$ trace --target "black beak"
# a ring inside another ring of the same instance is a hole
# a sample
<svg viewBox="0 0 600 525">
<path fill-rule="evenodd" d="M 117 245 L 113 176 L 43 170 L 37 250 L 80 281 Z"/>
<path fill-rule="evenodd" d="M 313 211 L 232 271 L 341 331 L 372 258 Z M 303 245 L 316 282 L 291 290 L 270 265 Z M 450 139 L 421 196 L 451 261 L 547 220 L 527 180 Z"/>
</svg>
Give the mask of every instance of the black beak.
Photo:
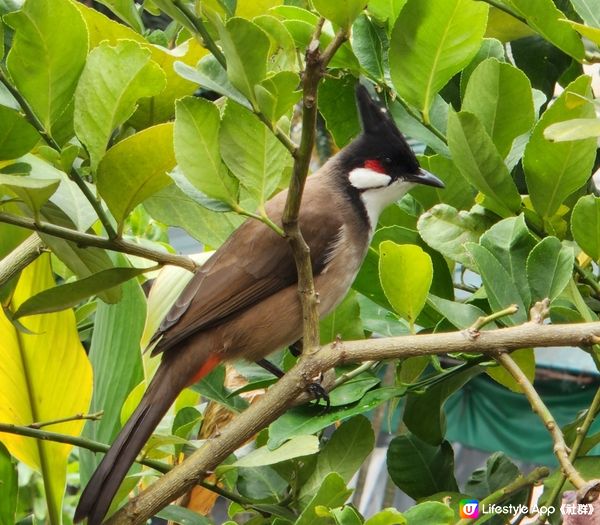
<svg viewBox="0 0 600 525">
<path fill-rule="evenodd" d="M 426 185 L 440 188 L 444 188 L 445 184 L 437 177 L 431 173 L 419 167 L 419 170 L 412 180 L 417 183 Z"/>
</svg>

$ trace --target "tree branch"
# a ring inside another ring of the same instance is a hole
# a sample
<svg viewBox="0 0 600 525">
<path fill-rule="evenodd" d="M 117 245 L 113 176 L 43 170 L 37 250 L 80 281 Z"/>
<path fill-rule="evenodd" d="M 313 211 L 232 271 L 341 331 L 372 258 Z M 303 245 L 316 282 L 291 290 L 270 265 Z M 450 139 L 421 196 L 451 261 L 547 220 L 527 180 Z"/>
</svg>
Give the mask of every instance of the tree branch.
<svg viewBox="0 0 600 525">
<path fill-rule="evenodd" d="M 11 252 L 0 261 L 0 288 L 43 253 L 46 250 L 43 242 L 38 235 L 33 233 Z"/>
<path fill-rule="evenodd" d="M 372 360 L 382 360 L 415 356 L 458 352 L 467 353 L 498 353 L 526 347 L 543 347 L 591 345 L 600 335 L 600 322 L 563 325 L 545 325 L 529 322 L 519 326 L 481 332 L 477 338 L 471 339 L 464 332 L 418 335 L 349 342 L 339 342 L 328 345 L 312 355 L 310 359 L 303 359 L 271 388 L 262 398 L 240 414 L 214 438 L 207 441 L 203 446 L 119 510 L 109 521 L 110 525 L 140 524 L 188 490 L 256 433 L 267 426 L 285 412 L 294 399 L 303 392 L 316 375 L 335 366 Z"/>
<path fill-rule="evenodd" d="M 124 240 L 120 238 L 109 239 L 44 222 L 37 222 L 32 219 L 6 213 L 0 211 L 0 221 L 41 233 L 47 234 L 74 242 L 83 247 L 91 246 L 142 257 L 163 264 L 179 266 L 193 272 L 197 269 L 196 263 L 188 257 L 156 251 Z"/>
</svg>

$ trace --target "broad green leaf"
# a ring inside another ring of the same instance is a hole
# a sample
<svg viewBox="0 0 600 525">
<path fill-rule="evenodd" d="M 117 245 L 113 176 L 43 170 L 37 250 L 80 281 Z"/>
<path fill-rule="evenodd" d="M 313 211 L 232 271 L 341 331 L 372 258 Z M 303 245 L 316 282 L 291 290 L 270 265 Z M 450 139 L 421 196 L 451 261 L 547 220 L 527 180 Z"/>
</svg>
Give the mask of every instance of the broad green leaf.
<svg viewBox="0 0 600 525">
<path fill-rule="evenodd" d="M 423 113 L 425 121 L 429 123 L 429 112 L 435 96 L 451 78 L 470 62 L 480 47 L 486 27 L 488 6 L 468 0 L 409 0 L 397 19 L 391 36 L 389 56 L 392 81 L 399 95 Z"/>
<path fill-rule="evenodd" d="M 587 195 L 580 198 L 574 207 L 571 219 L 571 230 L 573 237 L 581 249 L 596 261 L 600 260 L 600 198 L 593 195 Z"/>
<path fill-rule="evenodd" d="M 320 336 L 321 344 L 327 344 L 339 337 L 343 340 L 358 340 L 364 338 L 364 331 L 360 317 L 360 307 L 357 301 L 356 293 L 352 289 L 341 303 L 329 314 L 320 321 Z"/>
<path fill-rule="evenodd" d="M 337 472 L 331 472 L 326 476 L 318 490 L 314 496 L 305 507 L 294 525 L 314 525 L 318 518 L 316 511 L 317 507 L 322 506 L 329 508 L 335 508 L 344 504 L 353 490 L 348 489 L 342 477 Z"/>
<path fill-rule="evenodd" d="M 18 475 L 16 462 L 13 462 L 12 458 L 5 446 L 0 441 L 0 487 L 2 487 L 2 498 L 0 498 L 0 525 L 12 525 L 16 522 L 15 515 L 17 505 L 18 487 Z"/>
<path fill-rule="evenodd" d="M 525 348 L 510 353 L 513 359 L 524 373 L 530 382 L 534 382 L 536 367 L 534 350 L 530 348 Z M 507 370 L 501 366 L 494 366 L 492 367 L 487 367 L 485 371 L 487 375 L 500 384 L 512 391 L 518 393 L 523 393 L 521 386 Z"/>
<path fill-rule="evenodd" d="M 352 24 L 365 7 L 366 3 L 364 0 L 339 0 L 332 2 L 329 0 L 313 0 L 313 5 L 320 15 L 337 25 L 349 31 Z"/>
<path fill-rule="evenodd" d="M 573 274 L 574 253 L 572 249 L 562 245 L 556 237 L 546 237 L 533 249 L 527 260 L 527 276 L 532 297 L 532 304 L 547 297 L 552 301 L 564 290 Z"/>
<path fill-rule="evenodd" d="M 316 492 L 328 473 L 335 472 L 341 476 L 344 481 L 348 483 L 361 466 L 363 462 L 372 451 L 375 441 L 374 433 L 369 420 L 364 415 L 359 415 L 343 423 L 334 433 L 324 447 L 318 454 L 315 468 L 309 478 L 302 486 L 299 496 L 300 502 L 306 503 Z"/>
<path fill-rule="evenodd" d="M 46 289 L 23 302 L 14 314 L 15 318 L 23 317 L 38 314 L 55 312 L 74 307 L 84 299 L 97 294 L 102 291 L 119 285 L 142 274 L 147 269 L 141 268 L 112 268 L 95 274 L 87 278 Z"/>
<path fill-rule="evenodd" d="M 107 7 L 123 21 L 134 29 L 139 33 L 144 33 L 144 26 L 139 12 L 134 1 L 132 0 L 99 0 L 99 2 Z"/>
<path fill-rule="evenodd" d="M 251 18 L 261 14 L 273 8 L 282 4 L 284 0 L 254 0 L 251 2 L 242 1 L 237 3 L 235 10 L 235 15 L 245 18 Z"/>
<path fill-rule="evenodd" d="M 230 100 L 227 105 L 219 133 L 220 151 L 224 162 L 254 199 L 263 205 L 279 185 L 284 168 L 290 163 L 291 159 L 288 151 L 267 127 L 253 114 L 249 110 Z"/>
<path fill-rule="evenodd" d="M 393 27 L 394 23 L 398 17 L 407 0 L 370 0 L 367 7 L 368 11 L 376 18 L 382 21 L 388 21 L 389 27 Z"/>
<path fill-rule="evenodd" d="M 263 466 L 261 467 L 244 467 L 238 468 L 235 474 L 237 477 L 236 487 L 240 494 L 255 501 L 259 501 L 263 504 L 276 503 L 284 499 L 289 490 L 290 484 L 285 478 L 287 471 L 286 467 L 280 468 L 276 466 Z M 310 461 L 311 458 L 306 458 Z"/>
<path fill-rule="evenodd" d="M 165 123 L 148 128 L 124 139 L 108 150 L 98 165 L 97 178 L 98 191 L 107 204 L 111 212 L 117 221 L 120 232 L 126 218 L 137 205 L 143 202 L 149 197 L 170 184 L 171 180 L 166 174 L 173 169 L 176 163 L 173 145 L 173 123 Z"/>
<path fill-rule="evenodd" d="M 501 62 L 505 62 L 505 54 L 502 42 L 494 38 L 484 38 L 480 48 L 475 56 L 467 66 L 461 71 L 460 84 L 461 97 L 463 98 L 471 75 L 480 63 L 490 58 L 495 58 Z"/>
<path fill-rule="evenodd" d="M 212 525 L 212 521 L 208 518 L 188 508 L 177 505 L 171 504 L 159 511 L 156 516 L 171 523 L 182 525 Z"/>
<path fill-rule="evenodd" d="M 536 125 L 525 151 L 523 163 L 527 185 L 532 203 L 537 213 L 544 218 L 551 218 L 568 196 L 585 184 L 590 176 L 596 154 L 597 142 L 595 138 L 561 143 L 551 142 L 544 138 L 544 131 L 548 126 L 557 122 L 578 118 L 595 118 L 594 105 L 584 98 L 590 96 L 590 77 L 583 75 L 567 86 L 564 91 L 544 113 Z"/>
<path fill-rule="evenodd" d="M 42 179 L 24 175 L 10 175 L 0 174 L 0 188 L 8 190 L 15 195 L 26 204 L 29 209 L 36 215 L 41 208 L 55 192 L 60 183 L 60 180 L 54 179 Z"/>
<path fill-rule="evenodd" d="M 124 123 L 134 112 L 137 107 L 137 102 L 140 98 L 153 96 L 162 91 L 165 86 L 165 75 L 157 64 L 151 60 L 151 52 L 133 41 L 124 40 L 118 42 L 114 47 L 104 42 L 90 52 L 75 93 L 75 104 L 74 125 L 77 136 L 86 147 L 90 155 L 91 166 L 94 171 L 105 151 L 114 129 Z"/>
<path fill-rule="evenodd" d="M 0 311 L 0 352 L 4 358 L 0 361 L 0 420 L 17 425 L 25 426 L 35 422 L 49 421 L 87 412 L 90 400 L 92 387 L 92 370 L 84 349 L 80 343 L 72 310 L 62 312 L 37 316 L 21 321 L 29 333 L 19 332 L 4 314 Z M 55 524 L 61 523 L 62 500 L 65 488 L 67 460 L 73 445 L 26 438 L 10 434 L 0 434 L 0 439 L 15 458 L 42 474 L 49 522 Z M 55 284 L 51 273 L 48 255 L 43 255 L 23 270 L 9 308 L 14 312 L 28 298 Z M 83 426 L 82 419 L 48 426 L 48 430 L 74 436 L 79 435 Z"/>
<path fill-rule="evenodd" d="M 596 27 L 590 27 L 586 25 L 575 22 L 569 20 L 568 22 L 574 30 L 597 45 L 600 45 L 600 29 Z"/>
<path fill-rule="evenodd" d="M 29 152 L 33 147 L 40 140 L 40 136 L 33 126 L 26 121 L 19 113 L 5 106 L 0 106 L 0 161 L 15 159 Z"/>
<path fill-rule="evenodd" d="M 448 121 L 448 142 L 453 160 L 463 176 L 486 197 L 486 204 L 496 213 L 502 216 L 510 216 L 519 210 L 521 202 L 519 193 L 502 158 L 483 125 L 474 114 L 462 111 L 458 113 L 450 111 Z"/>
<path fill-rule="evenodd" d="M 158 221 L 171 226 L 182 228 L 195 239 L 204 244 L 213 247 L 219 247 L 233 231 L 238 226 L 243 222 L 243 218 L 233 213 L 216 213 L 198 204 L 173 183 L 146 200 L 143 205 L 150 215 Z"/>
<path fill-rule="evenodd" d="M 253 87 L 258 84 L 266 77 L 267 67 L 267 59 L 270 48 L 270 40 L 266 33 L 257 25 L 250 21 L 243 18 L 235 17 L 228 20 L 226 26 L 218 25 L 222 48 L 227 60 L 227 74 L 231 84 L 253 103 L 257 103 Z"/>
<path fill-rule="evenodd" d="M 409 508 L 404 514 L 404 516 L 409 523 L 433 525 L 451 525 L 455 523 L 456 519 L 454 512 L 449 506 L 443 503 L 431 501 L 427 501 Z"/>
<path fill-rule="evenodd" d="M 253 451 L 239 459 L 233 463 L 223 466 L 218 470 L 222 472 L 231 468 L 240 467 L 256 467 L 270 465 L 283 462 L 289 459 L 316 454 L 319 450 L 319 440 L 316 436 L 310 435 L 296 436 L 276 449 L 271 450 L 265 445 Z"/>
<path fill-rule="evenodd" d="M 392 480 L 401 490 L 414 499 L 418 499 L 429 496 L 441 491 L 459 491 L 454 476 L 454 455 L 450 442 L 444 441 L 438 446 L 431 445 L 408 433 L 396 437 L 390 442 L 387 453 L 387 464 L 388 472 Z"/>
<path fill-rule="evenodd" d="M 359 512 L 352 505 L 346 505 L 339 508 L 329 510 L 324 512 L 329 515 L 337 521 L 335 522 L 344 525 L 363 525 L 363 519 Z"/>
<path fill-rule="evenodd" d="M 352 30 L 352 48 L 362 67 L 372 79 L 382 81 L 385 75 L 384 60 L 385 51 L 384 42 L 380 30 L 365 14 L 361 14 L 354 23 Z"/>
<path fill-rule="evenodd" d="M 506 4 L 527 20 L 527 24 L 547 40 L 560 49 L 580 62 L 584 56 L 584 48 L 581 40 L 575 31 L 571 29 L 569 25 L 564 19 L 567 18 L 564 13 L 557 8 L 552 0 L 504 0 Z"/>
<path fill-rule="evenodd" d="M 600 118 L 579 118 L 555 123 L 549 126 L 545 129 L 543 134 L 545 139 L 552 141 L 559 142 L 572 141 L 596 137 L 600 136 Z"/>
<path fill-rule="evenodd" d="M 379 378 L 373 375 L 373 373 L 364 373 L 346 382 L 329 392 L 331 406 L 336 407 L 353 403 L 361 399 L 368 391 L 372 389 L 381 382 Z"/>
<path fill-rule="evenodd" d="M 208 196 L 233 206 L 237 203 L 238 195 L 238 188 L 237 181 L 227 173 L 223 167 L 220 159 L 219 142 L 220 117 L 218 108 L 212 103 L 207 100 L 189 97 L 178 101 L 176 108 L 176 117 L 174 131 L 175 156 L 187 179 L 199 190 Z"/>
<path fill-rule="evenodd" d="M 10 52 L 7 57 L 7 68 L 16 87 L 26 100 L 46 130 L 50 132 L 52 126 L 67 109 L 72 100 L 76 85 L 85 63 L 88 49 L 88 38 L 86 25 L 74 3 L 67 0 L 35 0 L 26 2 L 21 10 L 4 15 L 4 21 L 16 31 Z"/>
<path fill-rule="evenodd" d="M 453 325 L 460 330 L 467 329 L 475 323 L 479 317 L 487 316 L 485 312 L 479 308 L 473 305 L 444 299 L 431 294 L 428 297 L 428 302 Z M 495 325 L 491 322 L 482 329 Z"/>
<path fill-rule="evenodd" d="M 355 92 L 356 78 L 350 75 L 346 75 L 340 78 L 325 78 L 320 84 L 318 90 L 318 102 L 319 110 L 325 120 L 326 126 L 333 138 L 337 146 L 340 148 L 345 146 L 360 133 L 361 128 L 355 101 Z"/>
<path fill-rule="evenodd" d="M 406 517 L 396 509 L 392 507 L 381 510 L 369 518 L 364 522 L 364 525 L 407 525 Z"/>
<path fill-rule="evenodd" d="M 461 109 L 475 114 L 498 149 L 501 156 L 505 158 L 509 152 L 515 138 L 529 131 L 534 122 L 534 109 L 531 85 L 526 75 L 522 71 L 508 63 L 500 62 L 494 58 L 490 58 L 479 64 L 470 76 Z"/>
<path fill-rule="evenodd" d="M 500 490 L 514 481 L 520 476 L 519 468 L 501 452 L 496 452 L 487 459 L 485 466 L 474 471 L 467 482 L 465 489 L 466 492 L 473 497 L 482 499 L 497 490 Z"/>
<path fill-rule="evenodd" d="M 91 421 L 86 424 L 83 434 L 88 438 L 105 443 L 111 443 L 121 427 L 120 418 L 121 409 L 129 393 L 143 379 L 142 358 L 140 348 L 140 340 L 146 315 L 146 299 L 140 285 L 135 278 L 122 284 L 122 296 L 120 302 L 110 305 L 99 301 L 94 320 L 94 327 L 89 355 L 94 371 L 94 388 L 90 411 L 104 410 L 101 421 Z M 102 459 L 99 455 L 80 449 L 80 472 L 82 483 L 87 482 L 98 463 Z M 125 259 L 118 255 L 117 263 L 121 265 L 125 264 Z M 162 271 L 173 268 L 167 265 Z"/>
<path fill-rule="evenodd" d="M 391 241 L 383 241 L 380 246 L 380 256 L 379 267 L 381 284 L 386 296 L 398 314 L 408 320 L 411 324 L 415 322 L 425 303 L 433 279 L 433 267 L 430 256 L 419 247 L 415 245 L 399 245 Z"/>
<path fill-rule="evenodd" d="M 509 274 L 499 260 L 485 247 L 471 243 L 467 243 L 466 247 L 478 268 L 481 276 L 490 305 L 493 311 L 499 311 L 513 304 L 517 304 L 518 310 L 515 314 L 502 318 L 502 322 L 507 325 L 516 325 L 527 321 L 527 309 L 523 302 L 520 291 L 516 283 L 513 282 Z"/>
<path fill-rule="evenodd" d="M 529 232 L 523 215 L 502 220 L 494 225 L 484 233 L 480 239 L 481 246 L 487 248 L 500 263 L 509 275 L 510 281 L 514 283 L 519 291 L 524 305 L 528 308 L 531 302 L 531 295 L 527 278 L 526 266 L 528 257 L 536 244 L 535 237 Z"/>
<path fill-rule="evenodd" d="M 491 219 L 484 214 L 481 207 L 476 206 L 469 212 L 458 210 L 445 204 L 439 204 L 420 216 L 418 223 L 419 234 L 430 247 L 438 251 L 443 255 L 470 268 L 472 267 L 472 262 L 466 251 L 465 244 L 470 242 L 477 243 L 480 237 L 493 223 Z"/>
<path fill-rule="evenodd" d="M 269 36 L 271 43 L 269 54 L 268 69 L 271 71 L 296 71 L 298 67 L 297 62 L 296 48 L 293 37 L 280 20 L 273 16 L 269 15 L 262 15 L 254 18 L 253 22 L 257 25 Z"/>
<path fill-rule="evenodd" d="M 200 394 L 205 398 L 212 400 L 222 405 L 226 408 L 235 413 L 239 413 L 248 407 L 247 401 L 239 396 L 232 396 L 228 388 L 225 387 L 225 366 L 219 365 L 211 372 L 200 381 L 192 386 L 192 390 Z"/>
<path fill-rule="evenodd" d="M 278 119 L 288 112 L 301 98 L 301 93 L 298 89 L 300 82 L 300 78 L 296 73 L 288 71 L 282 71 L 264 80 L 254 88 L 259 109 L 269 120 L 272 124 L 276 123 Z"/>
<path fill-rule="evenodd" d="M 600 28 L 600 0 L 571 0 L 571 3 L 579 16 L 589 25 L 596 28 Z"/>
</svg>

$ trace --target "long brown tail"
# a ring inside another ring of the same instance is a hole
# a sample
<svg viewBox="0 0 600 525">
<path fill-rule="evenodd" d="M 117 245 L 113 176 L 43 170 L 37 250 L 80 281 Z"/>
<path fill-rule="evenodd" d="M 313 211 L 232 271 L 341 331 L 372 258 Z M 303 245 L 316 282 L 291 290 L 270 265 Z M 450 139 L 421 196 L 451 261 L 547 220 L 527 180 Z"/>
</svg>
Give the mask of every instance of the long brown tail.
<svg viewBox="0 0 600 525">
<path fill-rule="evenodd" d="M 162 362 L 140 403 L 117 437 L 90 479 L 82 494 L 75 512 L 74 522 L 78 522 L 88 517 L 88 525 L 100 525 L 122 481 L 144 445 L 181 390 L 190 382 L 182 380 L 189 374 L 174 374 L 173 363 Z M 205 376 L 217 363 L 209 357 L 205 365 L 209 362 L 211 366 L 201 366 L 201 371 Z M 193 380 L 199 379 L 199 373 Z"/>
</svg>

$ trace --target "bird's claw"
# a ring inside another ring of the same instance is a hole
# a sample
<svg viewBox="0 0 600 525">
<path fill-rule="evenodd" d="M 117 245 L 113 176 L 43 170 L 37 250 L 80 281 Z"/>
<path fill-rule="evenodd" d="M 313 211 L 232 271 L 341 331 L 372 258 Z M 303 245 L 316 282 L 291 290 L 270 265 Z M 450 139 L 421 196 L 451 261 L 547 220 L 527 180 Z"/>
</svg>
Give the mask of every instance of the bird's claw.
<svg viewBox="0 0 600 525">
<path fill-rule="evenodd" d="M 328 411 L 330 407 L 330 399 L 328 393 L 319 382 L 313 382 L 308 385 L 307 390 L 310 395 L 315 398 L 315 402 L 318 406 L 321 400 L 325 401 L 325 405 L 323 408 L 324 412 Z"/>
</svg>

